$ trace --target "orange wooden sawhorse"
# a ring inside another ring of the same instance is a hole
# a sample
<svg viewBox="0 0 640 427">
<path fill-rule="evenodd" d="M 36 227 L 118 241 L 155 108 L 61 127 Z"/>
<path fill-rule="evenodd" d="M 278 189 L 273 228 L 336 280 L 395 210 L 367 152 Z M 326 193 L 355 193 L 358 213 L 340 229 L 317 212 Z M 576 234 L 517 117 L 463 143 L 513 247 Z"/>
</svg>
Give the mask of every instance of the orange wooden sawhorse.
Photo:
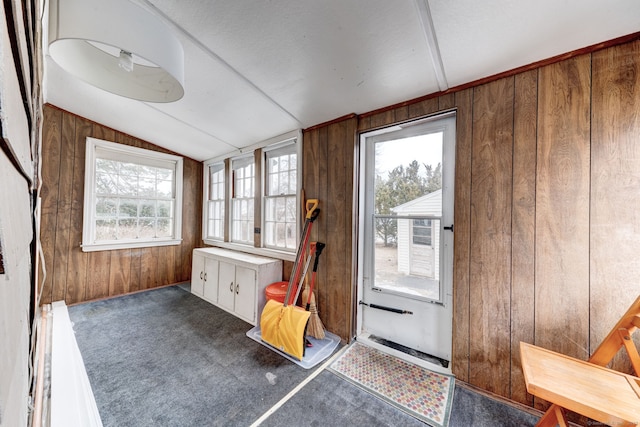
<svg viewBox="0 0 640 427">
<path fill-rule="evenodd" d="M 640 295 L 590 357 L 587 363 L 521 342 L 521 355 L 523 371 L 528 392 L 553 403 L 535 426 L 540 427 L 569 426 L 564 410 L 567 409 L 608 424 L 626 426 L 640 425 L 640 418 L 627 420 L 618 420 L 615 415 L 606 412 L 621 410 L 625 413 L 623 408 L 615 408 L 615 402 L 595 411 L 586 400 L 607 394 L 610 390 L 593 388 L 593 381 L 581 384 L 578 378 L 571 378 L 579 372 L 588 372 L 610 378 L 613 384 L 623 376 L 629 387 L 624 392 L 626 401 L 619 403 L 623 406 L 630 404 L 635 407 L 640 415 L 640 387 L 638 378 L 602 368 L 609 364 L 620 349 L 624 347 L 629 357 L 636 376 L 640 376 L 640 356 L 631 336 L 640 326 Z M 576 387 L 584 388 L 582 397 L 570 398 L 566 396 L 576 389 Z M 545 371 L 557 376 L 555 381 L 547 376 L 539 377 L 536 371 Z M 544 382 L 545 390 L 540 389 L 540 384 L 534 384 L 538 380 Z M 543 365 L 539 364 L 541 358 L 548 359 Z M 599 404 L 593 401 L 594 406 Z"/>
</svg>

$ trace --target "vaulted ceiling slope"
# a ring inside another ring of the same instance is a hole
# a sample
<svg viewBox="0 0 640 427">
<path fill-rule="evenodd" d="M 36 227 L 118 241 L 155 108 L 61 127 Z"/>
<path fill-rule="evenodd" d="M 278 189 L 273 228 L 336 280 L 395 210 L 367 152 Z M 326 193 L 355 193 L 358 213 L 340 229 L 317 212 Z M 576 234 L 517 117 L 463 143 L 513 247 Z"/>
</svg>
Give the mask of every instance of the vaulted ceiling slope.
<svg viewBox="0 0 640 427">
<path fill-rule="evenodd" d="M 120 97 L 90 86 L 63 71 L 50 57 L 46 57 L 45 101 L 61 108 L 198 160 L 202 160 L 240 152 L 244 148 L 295 129 L 309 127 L 353 112 L 362 113 L 457 86 L 591 45 L 640 31 L 640 2 L 636 0 L 273 0 L 250 1 L 245 0 L 131 0 L 165 20 L 183 42 L 185 56 L 185 96 L 177 102 L 164 104 L 146 103 Z"/>
</svg>

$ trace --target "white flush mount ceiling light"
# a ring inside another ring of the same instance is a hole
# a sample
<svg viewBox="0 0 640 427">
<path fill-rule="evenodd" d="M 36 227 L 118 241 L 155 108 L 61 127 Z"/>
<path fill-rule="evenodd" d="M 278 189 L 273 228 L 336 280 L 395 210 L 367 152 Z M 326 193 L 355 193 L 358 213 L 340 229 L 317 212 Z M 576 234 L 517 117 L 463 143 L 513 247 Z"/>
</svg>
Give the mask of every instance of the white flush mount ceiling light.
<svg viewBox="0 0 640 427">
<path fill-rule="evenodd" d="M 181 43 L 168 27 L 157 16 L 127 0 L 51 0 L 49 8 L 49 53 L 55 62 L 68 72 L 90 84 L 118 95 L 148 102 L 171 102 L 181 99 L 184 93 L 184 55 Z"/>
</svg>

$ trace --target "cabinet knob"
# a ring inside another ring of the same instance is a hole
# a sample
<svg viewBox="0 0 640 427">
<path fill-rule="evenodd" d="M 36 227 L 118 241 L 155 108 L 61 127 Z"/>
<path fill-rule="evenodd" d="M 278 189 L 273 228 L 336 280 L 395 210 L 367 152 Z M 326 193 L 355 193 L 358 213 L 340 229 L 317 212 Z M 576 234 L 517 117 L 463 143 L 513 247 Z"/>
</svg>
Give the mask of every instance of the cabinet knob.
<svg viewBox="0 0 640 427">
<path fill-rule="evenodd" d="M 203 280 L 203 272 L 201 271 L 200 275 L 200 279 Z"/>
<path fill-rule="evenodd" d="M 231 282 L 230 285 L 230 292 L 233 292 L 233 282 Z"/>
<path fill-rule="evenodd" d="M 204 276 L 204 281 L 207 281 L 207 274 L 205 271 Z"/>
<path fill-rule="evenodd" d="M 236 287 L 236 294 L 239 294 L 239 284 L 237 284 Z"/>
</svg>

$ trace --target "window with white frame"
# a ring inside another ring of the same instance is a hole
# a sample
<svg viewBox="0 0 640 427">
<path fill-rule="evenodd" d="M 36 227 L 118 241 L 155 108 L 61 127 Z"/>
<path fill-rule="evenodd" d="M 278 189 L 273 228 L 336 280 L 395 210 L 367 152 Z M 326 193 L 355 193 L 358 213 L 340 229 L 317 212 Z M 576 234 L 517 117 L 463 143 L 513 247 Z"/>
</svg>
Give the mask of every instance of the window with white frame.
<svg viewBox="0 0 640 427">
<path fill-rule="evenodd" d="M 224 240 L 224 225 L 225 203 L 225 167 L 224 162 L 218 162 L 208 166 L 208 185 L 207 198 L 206 233 L 204 237 L 219 240 Z"/>
<path fill-rule="evenodd" d="M 232 213 L 231 222 L 231 240 L 238 243 L 253 244 L 254 240 L 254 206 L 255 172 L 255 164 L 253 155 L 240 158 L 232 159 L 232 185 L 231 206 Z"/>
<path fill-rule="evenodd" d="M 85 183 L 82 250 L 88 251 L 169 245 L 181 244 L 181 228 L 183 161 L 181 157 L 87 137 L 85 168 Z"/>
<path fill-rule="evenodd" d="M 295 140 L 282 146 L 272 149 L 265 149 L 265 183 L 264 206 L 264 225 L 263 240 L 265 247 L 287 250 L 295 250 L 297 242 L 296 236 L 297 212 L 297 175 L 298 167 Z"/>
<path fill-rule="evenodd" d="M 240 156 L 227 158 L 220 157 L 204 162 L 204 171 L 203 240 L 205 244 L 290 260 L 294 260 L 299 235 L 300 217 L 302 209 L 298 206 L 301 180 L 301 132 L 297 130 L 257 144 Z M 260 235 L 259 239 L 255 238 L 256 234 Z"/>
</svg>

